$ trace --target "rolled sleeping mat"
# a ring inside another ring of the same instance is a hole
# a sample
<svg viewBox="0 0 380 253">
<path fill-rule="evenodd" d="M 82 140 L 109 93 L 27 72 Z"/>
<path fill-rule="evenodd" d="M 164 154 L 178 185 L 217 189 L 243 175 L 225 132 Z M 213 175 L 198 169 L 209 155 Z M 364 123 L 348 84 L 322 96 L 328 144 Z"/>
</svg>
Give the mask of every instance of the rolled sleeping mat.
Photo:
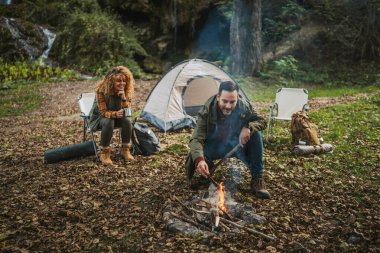
<svg viewBox="0 0 380 253">
<path fill-rule="evenodd" d="M 330 144 L 326 143 L 322 144 L 313 146 L 305 145 L 297 145 L 293 147 L 292 152 L 297 155 L 317 154 L 328 153 L 332 152 L 333 148 L 334 147 Z"/>
<path fill-rule="evenodd" d="M 97 147 L 93 141 L 86 141 L 88 142 L 84 142 L 70 145 L 54 149 L 46 150 L 44 153 L 44 162 L 47 163 L 53 163 L 78 157 L 82 157 L 91 155 L 95 155 L 97 151 Z"/>
</svg>

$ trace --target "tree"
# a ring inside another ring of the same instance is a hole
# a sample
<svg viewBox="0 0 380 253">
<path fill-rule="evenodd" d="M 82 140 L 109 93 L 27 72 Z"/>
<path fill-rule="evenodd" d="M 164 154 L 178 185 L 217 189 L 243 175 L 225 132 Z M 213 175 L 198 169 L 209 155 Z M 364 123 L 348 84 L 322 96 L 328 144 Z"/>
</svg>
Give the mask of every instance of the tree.
<svg viewBox="0 0 380 253">
<path fill-rule="evenodd" d="M 231 22 L 230 35 L 230 46 L 232 66 L 231 72 L 234 74 L 245 75 L 253 75 L 260 70 L 262 44 L 261 35 L 262 25 L 261 0 L 233 0 L 233 14 Z"/>
</svg>

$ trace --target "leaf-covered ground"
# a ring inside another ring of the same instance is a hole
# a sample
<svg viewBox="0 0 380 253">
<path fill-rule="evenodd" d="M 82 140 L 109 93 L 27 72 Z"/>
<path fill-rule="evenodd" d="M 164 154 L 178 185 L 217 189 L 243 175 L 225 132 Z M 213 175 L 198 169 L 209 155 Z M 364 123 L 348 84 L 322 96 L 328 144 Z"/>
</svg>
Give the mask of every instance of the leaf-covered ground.
<svg viewBox="0 0 380 253">
<path fill-rule="evenodd" d="M 148 157 L 137 156 L 135 161 L 125 163 L 118 157 L 116 146 L 113 150 L 114 167 L 104 167 L 92 156 L 51 164 L 43 164 L 43 155 L 46 150 L 81 142 L 82 124 L 75 99 L 80 92 L 93 91 L 95 83 L 91 81 L 51 84 L 41 90 L 46 97 L 43 107 L 34 112 L 15 117 L 0 118 L 0 252 L 127 252 L 145 251 L 162 252 L 203 252 L 207 251 L 226 252 L 286 252 L 299 250 L 301 244 L 312 252 L 380 252 L 380 195 L 379 138 L 375 136 L 366 143 L 360 143 L 360 136 L 355 137 L 350 144 L 356 147 L 343 156 L 338 142 L 333 144 L 337 147 L 337 155 L 328 155 L 297 157 L 290 154 L 288 142 L 265 145 L 266 184 L 272 195 L 272 200 L 257 200 L 249 194 L 248 177 L 236 197 L 238 201 L 251 203 L 258 213 L 267 219 L 267 223 L 253 228 L 269 235 L 277 237 L 277 241 L 268 241 L 245 232 L 237 233 L 221 233 L 206 241 L 167 232 L 161 217 L 162 208 L 175 196 L 183 201 L 190 200 L 200 193 L 187 187 L 183 169 L 190 131 L 167 134 L 157 133 L 161 140 L 163 151 L 156 155 Z M 137 81 L 134 106 L 135 111 L 142 108 L 154 82 Z M 312 109 L 344 103 L 349 105 L 359 97 L 312 100 Z M 367 117 L 361 118 L 359 124 L 367 125 L 367 130 L 379 132 L 379 112 L 373 113 L 370 107 Z M 362 154 L 359 150 L 369 145 L 368 154 Z M 256 104 L 259 109 L 265 111 L 266 104 Z M 370 99 L 368 103 L 376 103 L 379 107 L 379 99 Z M 328 131 L 325 123 L 321 122 L 322 130 Z M 347 124 L 347 130 L 356 127 Z M 359 172 L 355 166 L 364 166 Z M 331 119 L 339 123 L 339 117 Z M 217 177 L 224 173 L 222 168 Z"/>
</svg>

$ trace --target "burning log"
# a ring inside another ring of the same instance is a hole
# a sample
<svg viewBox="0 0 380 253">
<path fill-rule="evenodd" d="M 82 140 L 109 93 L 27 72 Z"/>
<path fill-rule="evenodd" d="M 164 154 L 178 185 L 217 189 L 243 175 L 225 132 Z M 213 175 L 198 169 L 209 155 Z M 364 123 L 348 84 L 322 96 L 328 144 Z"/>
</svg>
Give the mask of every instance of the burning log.
<svg viewBox="0 0 380 253">
<path fill-rule="evenodd" d="M 225 206 L 225 202 L 224 189 L 223 183 L 220 183 L 218 186 L 218 206 L 219 210 L 223 213 L 232 221 L 233 221 L 233 219 L 231 215 L 228 212 Z"/>
<path fill-rule="evenodd" d="M 210 211 L 210 219 L 213 226 L 214 227 L 218 227 L 219 225 L 220 219 L 219 214 L 219 210 L 215 208 L 211 208 Z"/>
<path fill-rule="evenodd" d="M 220 185 L 213 179 L 211 175 L 208 175 L 208 179 L 216 186 Z"/>
</svg>

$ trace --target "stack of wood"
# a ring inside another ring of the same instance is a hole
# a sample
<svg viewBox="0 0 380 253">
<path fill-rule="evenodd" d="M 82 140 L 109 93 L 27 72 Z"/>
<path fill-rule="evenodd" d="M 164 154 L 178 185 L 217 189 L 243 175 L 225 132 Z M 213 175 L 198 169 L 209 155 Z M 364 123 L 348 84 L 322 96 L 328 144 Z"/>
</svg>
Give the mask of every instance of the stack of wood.
<svg viewBox="0 0 380 253">
<path fill-rule="evenodd" d="M 200 235 L 205 238 L 211 237 L 219 233 L 230 232 L 234 232 L 239 233 L 243 230 L 249 233 L 263 237 L 270 240 L 274 240 L 275 238 L 258 231 L 252 228 L 251 225 L 263 224 L 266 221 L 264 217 L 257 215 L 251 205 L 238 203 L 232 200 L 226 201 L 224 208 L 219 206 L 219 196 L 217 187 L 210 185 L 207 198 L 197 198 L 187 202 L 181 201 L 175 196 L 167 203 L 162 212 L 163 219 L 166 223 L 166 228 L 170 231 L 176 233 L 181 233 L 190 236 L 198 236 Z"/>
</svg>

